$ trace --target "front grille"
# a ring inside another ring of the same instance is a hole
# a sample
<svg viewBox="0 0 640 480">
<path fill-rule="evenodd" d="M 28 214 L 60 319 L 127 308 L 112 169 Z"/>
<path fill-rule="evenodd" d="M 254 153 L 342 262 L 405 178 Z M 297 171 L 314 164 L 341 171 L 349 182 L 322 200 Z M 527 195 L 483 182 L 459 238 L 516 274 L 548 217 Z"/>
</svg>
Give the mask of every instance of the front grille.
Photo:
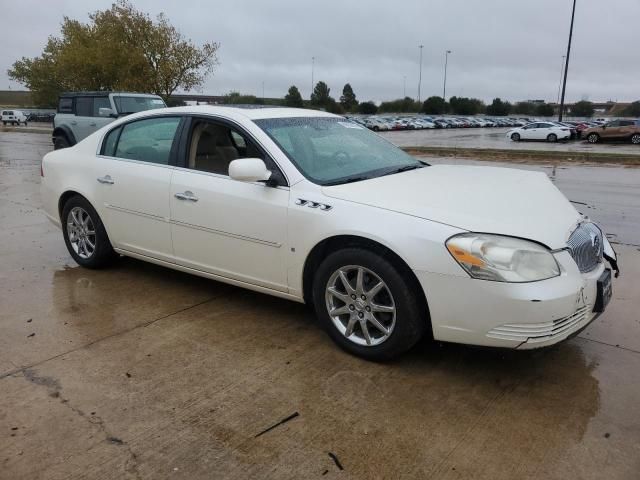
<svg viewBox="0 0 640 480">
<path fill-rule="evenodd" d="M 579 268 L 580 272 L 585 273 L 590 271 L 597 267 L 602 260 L 603 256 L 603 235 L 601 230 L 593 223 L 584 223 L 577 228 L 571 235 L 567 243 L 568 248 L 571 255 Z"/>
<path fill-rule="evenodd" d="M 588 307 L 583 305 L 570 315 L 550 322 L 535 324 L 507 324 L 494 328 L 487 333 L 487 337 L 505 340 L 513 340 L 523 342 L 527 341 L 531 343 L 539 342 L 548 340 L 565 332 L 575 327 L 586 319 L 588 314 Z"/>
</svg>

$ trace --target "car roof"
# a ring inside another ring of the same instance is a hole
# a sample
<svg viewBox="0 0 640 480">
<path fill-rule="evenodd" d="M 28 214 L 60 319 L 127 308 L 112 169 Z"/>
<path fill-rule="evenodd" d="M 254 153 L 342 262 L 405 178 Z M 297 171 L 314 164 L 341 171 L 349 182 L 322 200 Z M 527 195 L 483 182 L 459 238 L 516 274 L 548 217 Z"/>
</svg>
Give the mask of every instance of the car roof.
<svg viewBox="0 0 640 480">
<path fill-rule="evenodd" d="M 216 115 L 240 121 L 279 118 L 325 117 L 334 118 L 344 118 L 337 115 L 317 110 L 293 108 L 276 107 L 262 108 L 252 108 L 250 109 L 233 106 L 221 106 L 200 105 L 196 106 L 189 106 L 175 107 L 147 110 L 123 117 L 123 120 L 128 119 L 140 118 L 150 116 L 172 114 L 187 114 Z"/>
<path fill-rule="evenodd" d="M 95 96 L 106 96 L 111 94 L 132 96 L 133 95 L 138 96 L 155 97 L 153 98 L 159 97 L 159 95 L 147 93 L 133 92 L 107 91 L 84 91 L 80 92 L 64 92 L 59 95 L 61 97 L 72 97 Z"/>
</svg>

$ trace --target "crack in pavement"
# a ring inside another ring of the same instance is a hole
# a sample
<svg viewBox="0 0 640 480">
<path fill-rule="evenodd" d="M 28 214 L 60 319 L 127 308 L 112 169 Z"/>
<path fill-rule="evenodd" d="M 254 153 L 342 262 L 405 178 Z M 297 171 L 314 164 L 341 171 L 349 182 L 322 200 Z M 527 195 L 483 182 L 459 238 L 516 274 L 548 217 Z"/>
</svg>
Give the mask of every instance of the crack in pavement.
<svg viewBox="0 0 640 480">
<path fill-rule="evenodd" d="M 17 374 L 22 373 L 26 370 L 39 366 L 47 362 L 89 347 L 106 340 L 131 332 L 140 328 L 145 328 L 159 321 L 189 310 L 197 307 L 218 298 L 218 296 L 214 296 L 205 300 L 173 312 L 143 323 L 134 326 L 97 339 L 88 343 L 39 361 L 29 365 L 20 367 L 0 375 L 0 380 Z"/>
<path fill-rule="evenodd" d="M 49 391 L 49 396 L 53 398 L 57 398 L 63 406 L 85 421 L 93 426 L 97 427 L 104 437 L 104 440 L 111 444 L 124 447 L 128 455 L 125 465 L 125 471 L 139 480 L 142 478 L 138 469 L 137 456 L 129 444 L 113 434 L 100 416 L 95 414 L 87 415 L 83 410 L 78 407 L 73 405 L 70 400 L 62 395 L 62 387 L 58 379 L 48 376 L 42 376 L 38 375 L 37 371 L 30 368 L 26 368 L 22 370 L 22 377 L 26 380 L 36 385 L 46 387 Z"/>
</svg>

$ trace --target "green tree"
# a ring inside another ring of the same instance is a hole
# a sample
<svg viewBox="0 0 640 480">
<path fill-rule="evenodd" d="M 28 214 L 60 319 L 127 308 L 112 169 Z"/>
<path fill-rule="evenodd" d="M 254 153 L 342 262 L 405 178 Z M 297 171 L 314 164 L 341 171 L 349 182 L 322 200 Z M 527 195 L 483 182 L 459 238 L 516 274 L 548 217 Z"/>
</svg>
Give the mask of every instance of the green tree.
<svg viewBox="0 0 640 480">
<path fill-rule="evenodd" d="M 625 108 L 623 114 L 627 116 L 636 117 L 640 117 L 640 101 L 635 101 Z"/>
<path fill-rule="evenodd" d="M 590 117 L 593 115 L 594 111 L 593 103 L 585 100 L 580 100 L 582 101 L 577 102 L 570 107 L 570 112 L 572 116 L 581 117 Z"/>
<path fill-rule="evenodd" d="M 363 102 L 358 105 L 358 112 L 362 114 L 371 115 L 376 114 L 378 110 L 378 108 L 375 104 L 375 103 L 371 101 L 366 101 L 368 102 Z"/>
<path fill-rule="evenodd" d="M 313 92 L 311 95 L 311 105 L 318 107 L 325 107 L 330 101 L 330 89 L 326 83 L 322 81 L 319 81 L 314 88 Z"/>
<path fill-rule="evenodd" d="M 299 90 L 294 84 L 289 88 L 288 93 L 284 96 L 285 104 L 290 107 L 300 108 L 304 106 L 303 100 Z"/>
<path fill-rule="evenodd" d="M 242 94 L 236 91 L 232 91 L 224 96 L 223 104 L 233 104 L 237 105 L 240 104 L 244 105 L 251 104 L 257 104 L 258 100 L 256 96 L 246 94 Z"/>
<path fill-rule="evenodd" d="M 358 104 L 355 94 L 350 84 L 348 83 L 344 85 L 342 94 L 340 98 L 340 103 L 346 112 L 350 112 L 354 111 Z"/>
<path fill-rule="evenodd" d="M 514 106 L 512 111 L 514 113 L 526 115 L 536 115 L 536 104 L 532 102 L 517 102 Z"/>
<path fill-rule="evenodd" d="M 108 9 L 90 14 L 88 24 L 64 16 L 59 37 L 50 36 L 40 57 L 30 58 L 24 57 L 14 63 L 8 71 L 9 78 L 23 84 L 33 92 L 36 103 L 54 105 L 61 91 L 101 90 L 124 90 L 155 93 L 167 100 L 176 89 L 190 90 L 202 84 L 217 63 L 218 43 L 212 42 L 198 47 L 186 38 L 161 14 L 154 20 L 147 14 L 136 9 L 126 0 L 120 0 Z"/>
<path fill-rule="evenodd" d="M 429 114 L 442 114 L 446 113 L 448 109 L 448 105 L 446 101 L 442 97 L 438 96 L 431 96 L 424 101 L 422 108 L 422 112 Z"/>
<path fill-rule="evenodd" d="M 541 103 L 536 106 L 535 113 L 538 116 L 549 117 L 554 115 L 555 111 L 552 105 L 551 105 L 547 103 Z"/>
<path fill-rule="evenodd" d="M 511 109 L 511 105 L 508 101 L 503 101 L 499 98 L 495 98 L 491 104 L 486 107 L 486 114 L 494 116 L 505 116 L 509 114 Z"/>
<path fill-rule="evenodd" d="M 420 103 L 415 101 L 409 97 L 404 98 L 380 103 L 379 111 L 385 113 L 415 113 L 420 111 L 421 107 Z"/>
<path fill-rule="evenodd" d="M 449 104 L 451 109 L 454 114 L 467 115 L 473 115 L 479 113 L 485 112 L 485 105 L 481 100 L 472 98 L 462 97 L 454 97 L 456 96 L 450 98 Z"/>
</svg>

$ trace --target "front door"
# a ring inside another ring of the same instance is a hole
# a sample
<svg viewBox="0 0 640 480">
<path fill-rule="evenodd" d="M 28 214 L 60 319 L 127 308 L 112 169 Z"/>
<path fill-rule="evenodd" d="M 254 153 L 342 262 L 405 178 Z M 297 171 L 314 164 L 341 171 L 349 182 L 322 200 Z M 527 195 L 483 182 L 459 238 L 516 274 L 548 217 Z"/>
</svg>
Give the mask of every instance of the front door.
<svg viewBox="0 0 640 480">
<path fill-rule="evenodd" d="M 114 247 L 159 259 L 170 260 L 173 252 L 171 240 L 169 201 L 171 176 L 173 168 L 171 159 L 175 157 L 173 145 L 181 118 L 173 117 L 156 117 L 130 122 L 111 131 L 103 143 L 101 155 L 97 157 L 96 181 L 100 183 L 101 208 L 105 225 Z"/>
<path fill-rule="evenodd" d="M 185 266 L 243 282 L 282 291 L 288 290 L 284 257 L 285 257 L 289 190 L 284 179 L 264 151 L 260 150 L 245 132 L 224 122 L 202 118 L 192 118 L 181 166 L 174 171 L 170 191 L 171 226 L 174 254 L 177 262 Z M 275 176 L 281 179 L 278 186 L 268 186 L 261 182 L 249 183 L 232 180 L 228 175 L 228 165 L 236 158 L 263 158 Z"/>
</svg>

